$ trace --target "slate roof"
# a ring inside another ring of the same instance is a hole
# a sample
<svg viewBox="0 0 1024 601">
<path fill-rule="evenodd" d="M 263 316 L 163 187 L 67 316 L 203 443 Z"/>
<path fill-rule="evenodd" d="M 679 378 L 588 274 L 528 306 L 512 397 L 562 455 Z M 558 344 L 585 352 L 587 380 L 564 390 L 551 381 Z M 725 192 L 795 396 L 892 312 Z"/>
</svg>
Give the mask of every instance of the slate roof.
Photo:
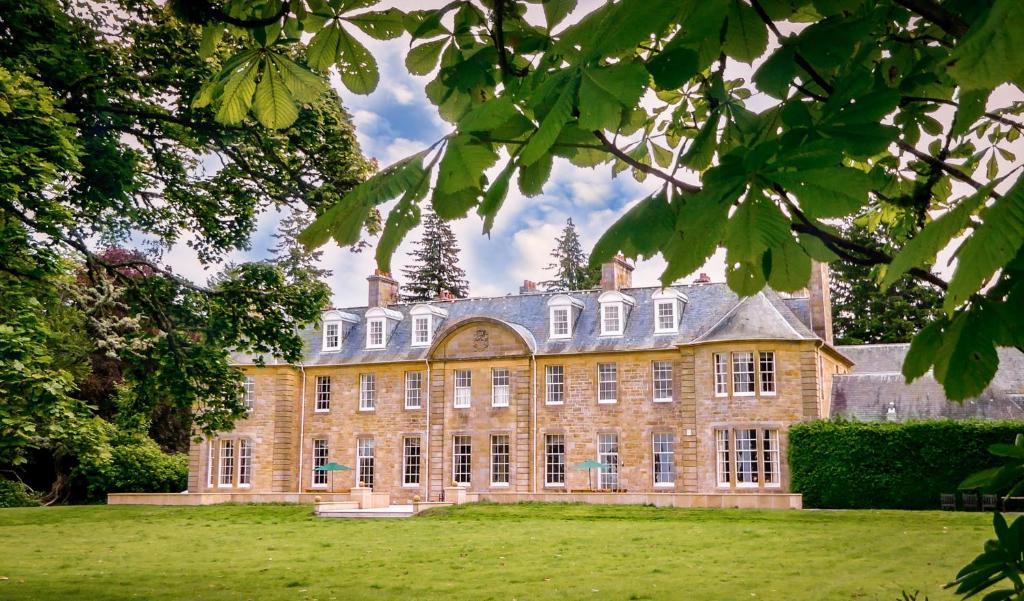
<svg viewBox="0 0 1024 601">
<path fill-rule="evenodd" d="M 620 291 L 636 300 L 636 305 L 629 309 L 623 336 L 617 337 L 600 336 L 598 317 L 598 299 L 603 290 L 576 291 L 564 293 L 584 304 L 570 340 L 549 340 L 547 303 L 556 293 L 539 292 L 499 297 L 462 299 L 425 303 L 444 309 L 449 316 L 435 329 L 435 333 L 450 324 L 473 317 L 487 317 L 503 321 L 530 340 L 537 355 L 613 351 L 628 351 L 666 349 L 682 344 L 709 340 L 705 336 L 713 329 L 714 340 L 771 338 L 796 339 L 814 338 L 814 334 L 776 293 L 768 289 L 743 301 L 723 283 L 673 286 L 689 300 L 684 304 L 678 334 L 654 334 L 654 295 L 660 287 L 627 288 Z M 305 365 L 359 364 L 425 360 L 429 348 L 411 346 L 411 319 L 409 312 L 418 303 L 389 305 L 403 316 L 383 349 L 365 349 L 367 306 L 337 309 L 357 317 L 359 321 L 352 325 L 344 324 L 344 339 L 341 351 L 323 351 L 320 328 L 300 331 L 306 347 Z M 252 364 L 252 356 L 237 355 L 232 358 L 238 364 Z M 760 314 L 761 320 L 751 319 L 755 314 Z"/>
<path fill-rule="evenodd" d="M 1000 367 L 992 383 L 979 397 L 960 403 L 948 400 L 941 386 L 930 373 L 907 385 L 901 373 L 901 366 L 910 344 L 880 344 L 876 345 L 840 346 L 836 349 L 856 363 L 850 374 L 834 376 L 832 388 L 832 415 L 867 421 L 949 418 L 954 419 L 978 418 L 985 419 L 1024 419 L 1024 354 L 1015 349 L 999 349 Z M 890 402 L 895 410 L 895 415 L 889 416 Z"/>
</svg>

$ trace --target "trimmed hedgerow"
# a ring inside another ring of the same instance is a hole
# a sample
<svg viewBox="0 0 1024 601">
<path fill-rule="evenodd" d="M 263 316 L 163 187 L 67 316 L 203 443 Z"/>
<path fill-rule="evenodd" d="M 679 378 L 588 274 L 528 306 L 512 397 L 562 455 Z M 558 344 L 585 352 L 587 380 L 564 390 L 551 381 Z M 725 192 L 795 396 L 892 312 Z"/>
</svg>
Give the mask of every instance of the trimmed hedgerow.
<svg viewBox="0 0 1024 601">
<path fill-rule="evenodd" d="M 816 421 L 794 425 L 789 431 L 789 462 L 792 491 L 802 494 L 804 507 L 833 508 L 878 508 L 923 509 L 938 508 L 941 493 L 955 492 L 960 482 L 971 473 L 1001 464 L 987 450 L 992 443 L 1012 443 L 1018 433 L 1024 433 L 1024 422 L 935 420 L 903 423 L 871 423 L 840 421 Z"/>
<path fill-rule="evenodd" d="M 74 477 L 84 484 L 88 502 L 103 502 L 109 492 L 179 492 L 187 488 L 188 464 L 187 454 L 165 454 L 154 441 L 140 436 L 136 439 L 126 438 L 115 442 L 111 447 L 109 454 L 83 461 L 74 471 Z"/>
</svg>

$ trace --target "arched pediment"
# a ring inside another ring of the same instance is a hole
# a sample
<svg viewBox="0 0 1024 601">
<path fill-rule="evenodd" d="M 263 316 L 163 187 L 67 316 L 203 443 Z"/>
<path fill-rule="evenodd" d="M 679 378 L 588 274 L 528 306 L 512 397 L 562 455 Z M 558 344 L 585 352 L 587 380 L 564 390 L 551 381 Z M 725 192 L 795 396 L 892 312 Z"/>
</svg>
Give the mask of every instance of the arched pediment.
<svg viewBox="0 0 1024 601">
<path fill-rule="evenodd" d="M 536 349 L 536 342 L 532 334 L 524 326 L 488 317 L 467 317 L 449 324 L 435 335 L 433 343 L 428 352 L 428 357 L 432 360 L 449 360 L 520 356 L 531 355 Z"/>
</svg>

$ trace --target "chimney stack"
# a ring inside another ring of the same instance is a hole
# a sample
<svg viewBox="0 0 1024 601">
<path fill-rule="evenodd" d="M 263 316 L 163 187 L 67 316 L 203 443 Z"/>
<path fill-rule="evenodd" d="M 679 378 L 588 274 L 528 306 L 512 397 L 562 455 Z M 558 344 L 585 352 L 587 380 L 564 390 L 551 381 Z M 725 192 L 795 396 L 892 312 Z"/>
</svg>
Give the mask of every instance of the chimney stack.
<svg viewBox="0 0 1024 601">
<path fill-rule="evenodd" d="M 618 254 L 612 259 L 602 265 L 600 286 L 602 290 L 619 290 L 632 287 L 632 283 L 631 274 L 634 269 L 626 260 L 622 254 Z"/>
<path fill-rule="evenodd" d="M 377 268 L 373 274 L 367 278 L 369 284 L 368 289 L 368 307 L 385 307 L 398 301 L 398 282 L 391 277 L 390 273 L 382 272 Z"/>
<path fill-rule="evenodd" d="M 698 277 L 693 283 L 699 285 L 707 284 L 711 283 L 711 280 L 707 273 L 701 272 Z"/>
<path fill-rule="evenodd" d="M 829 268 L 827 264 L 816 261 L 812 261 L 811 277 L 808 288 L 809 296 L 809 306 L 811 322 L 811 328 L 816 335 L 829 344 L 833 344 L 832 308 L 831 304 Z"/>
<path fill-rule="evenodd" d="M 536 282 L 529 280 L 524 280 L 519 290 L 519 294 L 525 294 L 535 292 L 537 291 L 537 286 Z"/>
<path fill-rule="evenodd" d="M 435 299 L 435 300 L 440 301 L 451 301 L 455 299 L 454 295 L 448 290 L 441 290 Z"/>
</svg>

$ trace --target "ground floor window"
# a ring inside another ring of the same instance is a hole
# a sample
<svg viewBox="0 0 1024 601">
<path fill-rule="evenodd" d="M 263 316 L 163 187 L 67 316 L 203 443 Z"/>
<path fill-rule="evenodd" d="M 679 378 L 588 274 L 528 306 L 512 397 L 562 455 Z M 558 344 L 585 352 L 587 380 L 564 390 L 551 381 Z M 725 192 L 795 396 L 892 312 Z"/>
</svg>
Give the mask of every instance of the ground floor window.
<svg viewBox="0 0 1024 601">
<path fill-rule="evenodd" d="M 472 473 L 471 464 L 471 437 L 467 435 L 458 435 L 453 437 L 453 480 L 458 485 L 467 485 L 471 483 L 471 477 Z"/>
<path fill-rule="evenodd" d="M 675 479 L 675 474 L 674 435 L 670 433 L 658 433 L 653 435 L 654 486 L 659 487 L 670 487 L 674 485 Z"/>
<path fill-rule="evenodd" d="M 312 485 L 316 487 L 321 486 L 326 486 L 328 482 L 328 474 L 324 471 L 317 471 L 317 468 L 327 464 L 328 462 L 328 443 L 326 439 L 313 439 L 313 460 Z"/>
<path fill-rule="evenodd" d="M 599 472 L 599 488 L 604 489 L 619 489 L 619 452 L 618 435 L 613 433 L 599 434 L 598 447 L 599 454 L 598 461 L 603 464 Z"/>
<path fill-rule="evenodd" d="M 238 476 L 238 486 L 250 486 L 252 475 L 252 447 L 251 442 L 247 439 L 239 439 L 238 444 L 238 455 L 239 459 Z"/>
<path fill-rule="evenodd" d="M 508 486 L 510 479 L 510 438 L 508 434 L 491 435 L 491 486 Z"/>
<path fill-rule="evenodd" d="M 403 462 L 403 485 L 420 485 L 421 446 L 419 437 L 408 437 L 404 439 Z"/>
<path fill-rule="evenodd" d="M 558 434 L 549 434 L 545 436 L 545 484 L 549 486 L 564 486 L 565 482 L 565 439 L 564 435 Z"/>
<path fill-rule="evenodd" d="M 234 440 L 227 439 L 221 441 L 220 452 L 219 487 L 229 487 L 233 485 L 234 481 Z"/>
<path fill-rule="evenodd" d="M 357 440 L 357 471 L 358 481 L 365 487 L 372 488 L 374 484 L 374 470 L 375 448 L 375 442 L 373 438 L 361 438 Z"/>
<path fill-rule="evenodd" d="M 768 428 L 745 427 L 733 429 L 715 429 L 717 483 L 721 487 L 728 487 L 735 484 L 736 488 L 781 487 L 781 450 L 779 430 Z"/>
</svg>

